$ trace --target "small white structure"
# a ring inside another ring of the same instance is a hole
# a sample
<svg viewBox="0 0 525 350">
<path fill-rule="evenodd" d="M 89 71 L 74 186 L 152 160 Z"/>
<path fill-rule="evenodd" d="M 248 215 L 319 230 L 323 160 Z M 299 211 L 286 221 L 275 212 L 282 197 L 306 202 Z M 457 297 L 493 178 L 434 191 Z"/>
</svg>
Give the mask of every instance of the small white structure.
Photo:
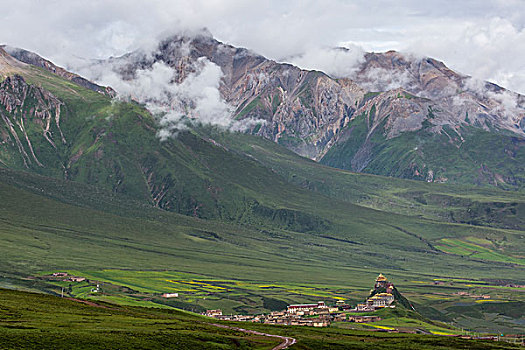
<svg viewBox="0 0 525 350">
<path fill-rule="evenodd" d="M 174 298 L 179 296 L 179 294 L 177 293 L 166 293 L 162 294 L 162 297 L 167 298 Z"/>
</svg>

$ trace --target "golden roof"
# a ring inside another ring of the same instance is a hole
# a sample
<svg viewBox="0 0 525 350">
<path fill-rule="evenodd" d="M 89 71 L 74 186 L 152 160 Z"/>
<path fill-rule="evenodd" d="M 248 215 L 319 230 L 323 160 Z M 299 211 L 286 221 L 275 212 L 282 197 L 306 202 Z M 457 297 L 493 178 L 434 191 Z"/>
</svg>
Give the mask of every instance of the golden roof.
<svg viewBox="0 0 525 350">
<path fill-rule="evenodd" d="M 380 273 L 376 280 L 376 282 L 385 281 L 387 281 L 387 278 L 383 275 Z"/>
</svg>

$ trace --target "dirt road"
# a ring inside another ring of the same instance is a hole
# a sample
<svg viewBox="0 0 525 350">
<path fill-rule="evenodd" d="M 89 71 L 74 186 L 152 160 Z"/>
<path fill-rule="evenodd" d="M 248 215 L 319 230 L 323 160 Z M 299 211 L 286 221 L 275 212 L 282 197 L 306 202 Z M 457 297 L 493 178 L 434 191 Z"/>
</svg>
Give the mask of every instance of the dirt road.
<svg viewBox="0 0 525 350">
<path fill-rule="evenodd" d="M 287 337 L 278 335 L 269 334 L 251 330 L 235 327 L 228 326 L 220 324 L 210 324 L 217 327 L 235 330 L 249 334 L 278 338 L 282 340 L 282 342 L 271 350 L 281 350 L 289 348 L 292 345 L 296 343 L 296 339 L 291 337 Z"/>
</svg>

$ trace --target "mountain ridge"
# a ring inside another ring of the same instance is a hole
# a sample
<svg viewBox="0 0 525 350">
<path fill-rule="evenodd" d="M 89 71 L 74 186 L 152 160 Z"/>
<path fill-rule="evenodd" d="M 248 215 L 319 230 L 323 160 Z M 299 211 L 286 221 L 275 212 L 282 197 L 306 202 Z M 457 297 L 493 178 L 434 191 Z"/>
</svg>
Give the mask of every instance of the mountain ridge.
<svg viewBox="0 0 525 350">
<path fill-rule="evenodd" d="M 435 182 L 468 183 L 478 185 L 490 185 L 508 189 L 521 189 L 525 183 L 522 173 L 525 150 L 521 127 L 525 118 L 509 112 L 509 107 L 496 99 L 502 96 L 512 97 L 516 104 L 514 110 L 522 111 L 525 97 L 509 92 L 492 83 L 481 83 L 488 91 L 484 95 L 480 89 L 480 82 L 473 83 L 469 77 L 453 72 L 441 62 L 429 58 L 414 61 L 395 51 L 365 54 L 366 61 L 356 73 L 353 81 L 349 78 L 334 79 L 322 72 L 302 70 L 289 64 L 280 64 L 244 49 L 223 44 L 209 36 L 202 35 L 193 37 L 175 36 L 162 42 L 154 56 L 138 52 L 111 59 L 113 71 L 120 73 L 124 79 L 133 80 L 137 71 L 150 69 L 155 62 L 163 62 L 177 71 L 176 80 L 182 82 L 197 69 L 193 62 L 204 57 L 220 67 L 223 74 L 218 90 L 229 105 L 237 106 L 232 117 L 238 120 L 262 120 L 248 127 L 247 132 L 265 137 L 298 153 L 327 165 L 360 172 Z M 76 74 L 71 73 L 28 51 L 2 46 L 2 69 L 6 75 L 28 71 L 30 76 L 35 74 L 32 67 L 37 67 L 108 97 L 114 97 L 114 90 L 91 83 Z M 372 83 L 379 88 L 392 85 L 392 79 L 404 79 L 407 87 L 400 87 L 381 92 L 367 91 Z M 27 135 L 20 135 L 28 140 L 28 152 L 18 146 L 25 163 L 30 158 L 39 163 Z M 51 118 L 46 116 L 43 135 L 54 149 L 57 140 L 51 140 L 49 131 Z M 58 123 L 60 108 L 42 105 L 43 114 L 53 109 Z M 481 142 L 493 144 L 496 152 L 488 152 Z M 11 112 L 14 106 L 8 106 L 4 81 L 4 106 Z M 371 81 L 379 68 L 385 78 Z M 13 132 L 3 131 L 3 142 L 11 135 L 17 137 Z M 451 160 L 447 166 L 443 160 L 443 154 Z M 62 131 L 57 123 L 57 131 L 64 142 Z M 387 69 L 401 71 L 395 74 L 387 73 Z M 69 160 L 70 165 L 76 161 L 76 155 Z"/>
<path fill-rule="evenodd" d="M 233 108 L 232 118 L 238 120 L 256 120 L 246 131 L 281 144 L 299 154 L 331 166 L 357 171 L 429 181 L 461 183 L 472 183 L 472 172 L 486 172 L 474 184 L 498 186 L 504 188 L 522 188 L 523 181 L 518 174 L 521 168 L 514 165 L 524 158 L 524 151 L 519 140 L 525 138 L 525 97 L 508 91 L 492 83 L 480 82 L 450 70 L 442 62 L 429 58 L 415 58 L 393 51 L 382 53 L 368 53 L 352 77 L 335 79 L 320 71 L 302 70 L 292 65 L 275 62 L 248 50 L 224 44 L 216 40 L 209 34 L 176 35 L 162 41 L 157 51 L 150 54 L 137 52 L 95 63 L 100 67 L 109 68 L 131 82 L 137 71 L 150 69 L 155 62 L 162 62 L 176 71 L 176 82 L 180 83 L 197 70 L 193 63 L 204 57 L 221 68 L 222 74 L 219 91 L 225 102 Z M 505 146 L 500 155 L 509 160 L 500 163 L 512 164 L 502 174 L 493 169 L 495 160 L 490 155 L 473 153 L 466 158 L 460 154 L 461 145 L 481 130 L 488 132 L 487 137 L 504 141 Z M 25 50 L 10 48 L 10 52 L 21 59 L 98 92 L 114 95 L 113 90 L 90 84 L 85 79 L 55 66 L 49 61 Z M 436 149 L 454 143 L 456 149 L 449 148 L 449 157 L 461 159 L 459 166 L 470 169 L 459 173 L 446 168 L 442 162 L 427 162 L 425 158 L 432 157 L 426 149 L 415 144 L 399 142 L 399 137 L 413 134 L 418 138 L 430 140 L 427 147 Z M 403 169 L 397 170 L 383 160 L 380 149 L 390 148 L 393 143 L 397 153 L 406 153 L 418 148 L 419 155 L 402 165 Z M 352 125 L 364 114 L 367 121 L 367 136 L 360 140 L 352 140 Z M 373 133 L 382 141 L 371 147 L 368 141 Z"/>
<path fill-rule="evenodd" d="M 304 70 L 289 64 L 278 63 L 250 51 L 224 44 L 207 35 L 193 36 L 174 36 L 161 42 L 157 51 L 149 55 L 137 53 L 97 63 L 118 73 L 127 81 L 134 81 L 136 72 L 151 69 L 154 63 L 162 62 L 176 71 L 176 81 L 180 82 L 195 71 L 195 60 L 204 58 L 221 68 L 223 74 L 219 88 L 221 96 L 233 109 L 232 118 L 238 120 L 256 120 L 247 132 L 264 137 L 280 144 L 299 154 L 331 166 L 357 171 L 429 181 L 461 183 L 472 183 L 472 174 L 479 171 L 489 174 L 478 179 L 475 184 L 497 186 L 504 188 L 523 188 L 520 164 L 525 154 L 520 140 L 525 139 L 525 97 L 491 83 L 481 82 L 453 71 L 439 61 L 429 58 L 413 58 L 394 51 L 383 53 L 367 53 L 364 61 L 353 76 L 346 78 L 333 78 L 320 71 Z M 399 137 L 412 134 L 428 141 L 428 148 L 436 149 L 453 144 L 449 157 L 462 159 L 458 165 L 470 169 L 459 173 L 446 168 L 443 163 L 428 162 L 424 159 L 432 156 L 431 151 L 419 146 L 419 156 L 402 165 L 403 169 L 397 170 L 383 160 L 379 149 L 367 145 L 367 141 L 373 133 L 381 140 L 378 147 L 382 149 L 394 146 L 397 153 L 406 153 L 418 148 L 418 144 L 398 142 Z M 472 153 L 469 157 L 462 156 L 460 149 L 464 142 L 476 143 L 475 135 L 483 131 L 496 143 L 502 140 L 505 145 L 500 154 L 509 164 L 501 174 L 491 165 L 498 160 L 489 154 Z M 367 120 L 367 137 L 357 142 L 349 142 L 352 125 L 364 114 Z M 350 148 L 352 152 L 337 152 L 341 148 Z M 375 159 L 379 159 L 372 168 L 367 165 Z"/>
</svg>

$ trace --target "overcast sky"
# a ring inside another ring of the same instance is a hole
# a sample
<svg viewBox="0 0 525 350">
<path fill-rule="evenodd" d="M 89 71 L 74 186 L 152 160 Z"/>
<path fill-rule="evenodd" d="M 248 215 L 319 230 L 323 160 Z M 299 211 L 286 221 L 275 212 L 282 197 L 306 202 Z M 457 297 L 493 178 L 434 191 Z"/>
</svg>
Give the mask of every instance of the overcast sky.
<svg viewBox="0 0 525 350">
<path fill-rule="evenodd" d="M 217 39 L 234 45 L 246 47 L 273 59 L 277 60 L 307 52 L 316 59 L 310 60 L 308 68 L 326 68 L 326 56 L 313 54 L 319 49 L 336 46 L 362 47 L 365 51 L 384 51 L 393 49 L 439 59 L 455 70 L 497 83 L 518 92 L 525 93 L 525 0 L 461 0 L 426 1 L 416 0 L 378 1 L 364 0 L 270 1 L 212 0 L 165 0 L 147 1 L 124 0 L 0 0 L 3 6 L 0 15 L 0 42 L 34 51 L 60 65 L 69 66 L 75 57 L 102 58 L 119 55 L 140 47 L 152 47 L 162 36 L 186 29 L 208 28 Z"/>
</svg>

